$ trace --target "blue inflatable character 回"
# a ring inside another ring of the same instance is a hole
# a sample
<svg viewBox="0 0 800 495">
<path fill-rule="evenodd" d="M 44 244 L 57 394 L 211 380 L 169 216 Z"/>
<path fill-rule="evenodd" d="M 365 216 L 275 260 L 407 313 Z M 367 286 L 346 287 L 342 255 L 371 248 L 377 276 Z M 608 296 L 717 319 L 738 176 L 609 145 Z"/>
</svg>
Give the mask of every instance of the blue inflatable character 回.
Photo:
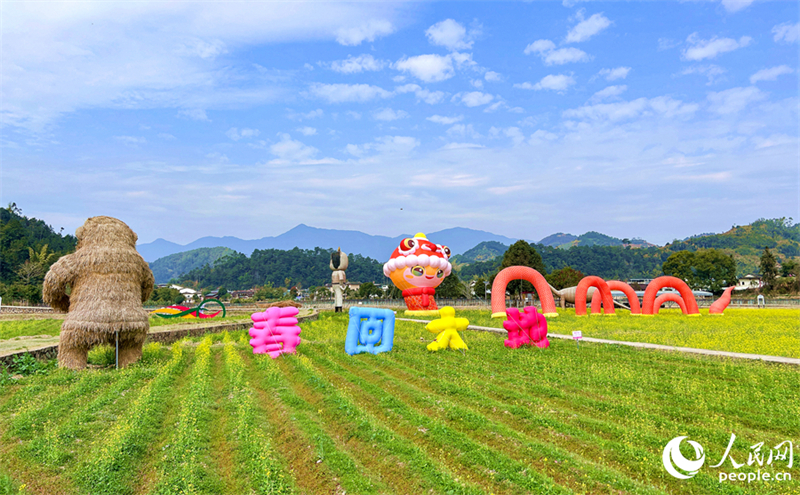
<svg viewBox="0 0 800 495">
<path fill-rule="evenodd" d="M 393 311 L 387 309 L 363 307 L 351 307 L 349 311 L 349 322 L 345 345 L 345 351 L 350 355 L 366 352 L 374 354 L 391 351 L 393 344 L 395 321 L 395 315 Z"/>
</svg>

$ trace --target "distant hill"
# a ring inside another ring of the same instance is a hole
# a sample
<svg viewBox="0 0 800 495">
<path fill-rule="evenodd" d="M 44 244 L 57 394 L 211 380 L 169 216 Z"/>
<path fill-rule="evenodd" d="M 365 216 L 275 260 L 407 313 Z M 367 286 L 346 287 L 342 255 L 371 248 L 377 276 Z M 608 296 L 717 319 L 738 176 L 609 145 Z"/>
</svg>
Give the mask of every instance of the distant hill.
<svg viewBox="0 0 800 495">
<path fill-rule="evenodd" d="M 288 250 L 297 247 L 301 249 L 312 249 L 319 247 L 326 249 L 334 249 L 341 247 L 344 252 L 358 254 L 384 262 L 404 238 L 412 237 L 413 233 L 391 237 L 367 234 L 357 231 L 322 229 L 301 224 L 296 227 L 278 236 L 251 240 L 244 240 L 234 237 L 204 237 L 186 245 L 181 245 L 162 239 L 158 239 L 152 242 L 137 245 L 137 250 L 149 262 L 176 253 L 189 251 L 199 248 L 226 247 L 249 256 L 256 249 L 273 249 Z M 447 245 L 453 254 L 462 253 L 484 241 L 493 241 L 510 245 L 517 240 L 483 231 L 458 227 L 435 232 L 424 232 L 431 242 Z"/>
<path fill-rule="evenodd" d="M 545 246 L 557 247 L 563 249 L 568 249 L 574 246 L 624 246 L 627 239 L 621 239 L 613 237 L 595 231 L 591 231 L 579 236 L 575 236 L 571 234 L 559 233 L 551 235 L 538 242 Z M 628 244 L 633 248 L 655 247 L 656 245 L 639 238 L 628 239 Z"/>
<path fill-rule="evenodd" d="M 558 232 L 560 233 L 553 234 L 544 238 L 539 241 L 539 244 L 556 247 L 568 244 L 578 239 L 578 237 L 571 234 L 567 234 Z"/>
<path fill-rule="evenodd" d="M 450 261 L 456 265 L 461 264 L 488 261 L 503 255 L 509 246 L 495 241 L 485 241 L 468 250 L 462 254 L 453 256 Z"/>
<path fill-rule="evenodd" d="M 226 247 L 215 247 L 213 248 L 200 248 L 184 252 L 172 254 L 150 263 L 151 271 L 152 269 L 157 284 L 166 283 L 175 278 L 196 268 L 204 267 L 206 264 L 213 266 L 220 258 L 236 252 Z"/>
<path fill-rule="evenodd" d="M 792 224 L 790 219 L 785 218 L 773 219 L 766 219 L 762 218 L 749 225 L 741 226 L 735 226 L 726 233 L 706 235 L 688 238 L 682 241 L 673 241 L 662 248 L 671 252 L 686 250 L 692 251 L 705 248 L 714 248 L 733 255 L 737 265 L 737 276 L 741 276 L 751 273 L 758 273 L 760 258 L 764 248 L 769 248 L 780 262 L 787 258 L 794 258 L 800 256 L 800 223 Z"/>
</svg>

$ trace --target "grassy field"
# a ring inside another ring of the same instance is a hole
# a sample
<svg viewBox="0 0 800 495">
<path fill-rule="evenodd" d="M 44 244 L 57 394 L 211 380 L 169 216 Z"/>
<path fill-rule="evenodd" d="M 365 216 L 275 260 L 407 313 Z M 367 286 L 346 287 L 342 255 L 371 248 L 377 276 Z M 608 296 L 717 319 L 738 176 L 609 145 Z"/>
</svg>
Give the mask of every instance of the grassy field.
<svg viewBox="0 0 800 495">
<path fill-rule="evenodd" d="M 654 317 L 632 316 L 626 310 L 617 310 L 615 317 L 598 316 L 576 317 L 573 309 L 559 310 L 559 317 L 548 319 L 548 331 L 552 333 L 571 335 L 573 330 L 581 330 L 584 336 L 622 341 L 643 342 L 675 346 L 800 358 L 800 309 L 726 309 L 723 316 L 709 315 L 707 309 L 701 309 L 701 317 L 688 317 L 682 314 L 679 309 L 663 309 Z M 502 320 L 490 318 L 489 311 L 458 311 L 457 316 L 467 317 L 473 325 L 502 328 Z"/>
<path fill-rule="evenodd" d="M 554 339 L 550 348 L 505 349 L 501 336 L 480 332 L 463 332 L 470 351 L 429 353 L 424 346 L 433 336 L 418 323 L 398 322 L 394 348 L 389 354 L 348 356 L 343 350 L 348 316 L 328 314 L 304 326 L 298 354 L 274 360 L 252 354 L 243 331 L 165 347 L 149 344 L 142 363 L 125 370 L 53 371 L 0 387 L 0 493 L 92 494 L 257 493 L 336 494 L 499 494 L 551 493 L 800 494 L 797 482 L 718 482 L 718 469 L 708 467 L 720 459 L 733 432 L 738 439 L 730 454 L 739 462 L 746 461 L 750 445 L 763 441 L 765 448 L 791 438 L 796 444 L 800 423 L 800 376 L 796 367 L 668 353 L 596 344 L 581 345 Z M 660 454 L 668 441 L 682 434 L 703 444 L 708 462 L 693 479 L 678 480 L 665 473 Z M 761 467 L 762 472 L 787 471 L 800 480 L 798 466 L 786 470 L 785 463 Z M 754 472 L 758 465 L 739 468 L 740 472 Z"/>
<path fill-rule="evenodd" d="M 22 336 L 27 336 L 46 335 L 55 336 L 59 335 L 63 319 L 16 319 L 0 321 L 0 341 Z M 215 324 L 223 322 L 233 322 L 243 320 L 249 320 L 250 315 L 246 314 L 237 314 L 224 318 L 202 319 L 172 318 L 168 319 L 157 317 L 150 317 L 150 327 L 154 328 L 173 325 L 184 325 Z"/>
</svg>

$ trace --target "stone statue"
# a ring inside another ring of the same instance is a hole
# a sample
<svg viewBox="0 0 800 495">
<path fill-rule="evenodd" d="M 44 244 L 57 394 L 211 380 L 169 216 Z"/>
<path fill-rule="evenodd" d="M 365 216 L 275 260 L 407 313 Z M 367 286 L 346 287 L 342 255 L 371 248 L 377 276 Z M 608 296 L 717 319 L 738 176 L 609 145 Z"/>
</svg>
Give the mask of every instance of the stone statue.
<svg viewBox="0 0 800 495">
<path fill-rule="evenodd" d="M 336 252 L 331 253 L 330 269 L 332 270 L 332 286 L 335 296 L 335 312 L 341 312 L 343 303 L 343 290 L 346 283 L 346 275 L 344 270 L 346 270 L 348 266 L 348 260 L 347 255 L 338 248 Z"/>
</svg>

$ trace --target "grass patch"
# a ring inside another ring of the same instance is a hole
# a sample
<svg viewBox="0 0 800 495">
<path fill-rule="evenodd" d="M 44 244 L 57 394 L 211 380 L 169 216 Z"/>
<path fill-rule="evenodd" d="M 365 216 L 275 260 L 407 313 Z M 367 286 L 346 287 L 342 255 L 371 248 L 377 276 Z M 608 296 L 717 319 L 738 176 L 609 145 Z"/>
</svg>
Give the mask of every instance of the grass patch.
<svg viewBox="0 0 800 495">
<path fill-rule="evenodd" d="M 576 330 L 582 331 L 583 336 L 606 339 L 725 351 L 800 358 L 800 309 L 746 309 L 728 308 L 723 316 L 709 315 L 707 309 L 700 309 L 702 317 L 686 317 L 677 309 L 663 309 L 654 317 L 632 316 L 628 311 L 616 309 L 617 317 L 594 316 L 577 317 L 572 309 L 558 310 L 559 317 L 548 319 L 548 332 L 569 335 Z M 489 311 L 480 310 L 457 311 L 456 316 L 467 318 L 471 325 L 484 326 L 502 329 L 502 319 L 491 319 Z"/>
</svg>

